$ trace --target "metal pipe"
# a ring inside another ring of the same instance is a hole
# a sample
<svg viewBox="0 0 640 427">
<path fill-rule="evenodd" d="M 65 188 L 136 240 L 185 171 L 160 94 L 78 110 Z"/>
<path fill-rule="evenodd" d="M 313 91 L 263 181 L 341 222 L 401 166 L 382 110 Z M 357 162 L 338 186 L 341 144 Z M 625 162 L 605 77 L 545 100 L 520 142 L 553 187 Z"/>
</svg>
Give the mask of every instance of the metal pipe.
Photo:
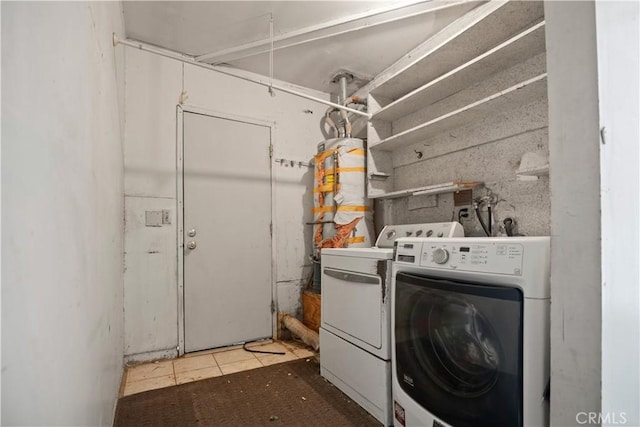
<svg viewBox="0 0 640 427">
<path fill-rule="evenodd" d="M 339 103 L 345 105 L 346 105 L 347 93 L 347 83 L 348 79 L 346 75 L 343 75 L 339 77 L 340 96 Z"/>
<path fill-rule="evenodd" d="M 192 56 L 173 51 L 166 49 L 154 47 L 145 43 L 128 39 L 122 40 L 117 37 L 114 32 L 113 37 L 113 45 L 116 46 L 119 44 L 155 54 L 172 59 L 220 73 L 228 76 L 237 78 L 264 86 L 268 88 L 271 87 L 280 91 L 339 109 L 353 113 L 370 119 L 372 115 L 368 113 L 351 108 L 300 92 L 285 87 L 275 83 L 271 84 L 267 82 L 263 82 L 257 79 L 239 75 L 233 72 L 225 70 L 221 67 L 199 62 Z"/>
<path fill-rule="evenodd" d="M 273 41 L 274 27 L 273 14 L 271 14 L 270 23 L 270 36 L 271 44 L 269 54 L 269 80 L 270 78 L 269 85 L 269 92 L 271 96 L 275 96 L 275 93 L 273 91 L 273 86 L 274 64 L 274 56 Z"/>
<path fill-rule="evenodd" d="M 340 103 L 346 106 L 347 104 L 347 85 L 351 76 L 342 75 L 339 80 L 341 95 Z M 341 111 L 341 115 L 344 121 L 345 134 L 347 138 L 351 138 L 352 134 L 352 127 L 348 117 L 348 115 L 345 111 Z"/>
<path fill-rule="evenodd" d="M 332 112 L 336 110 L 335 109 L 331 107 L 330 107 L 325 114 L 325 123 L 332 129 L 333 129 L 334 138 L 337 138 L 339 135 L 339 131 L 337 126 L 334 121 L 330 118 Z"/>
</svg>

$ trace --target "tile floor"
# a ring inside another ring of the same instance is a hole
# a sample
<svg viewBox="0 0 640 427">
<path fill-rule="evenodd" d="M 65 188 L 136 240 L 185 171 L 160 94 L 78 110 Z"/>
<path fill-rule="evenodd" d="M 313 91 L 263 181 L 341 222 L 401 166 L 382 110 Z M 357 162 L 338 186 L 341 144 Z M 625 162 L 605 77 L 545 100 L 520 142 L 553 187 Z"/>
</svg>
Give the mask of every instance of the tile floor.
<svg viewBox="0 0 640 427">
<path fill-rule="evenodd" d="M 193 353 L 177 359 L 159 361 L 126 367 L 122 396 L 129 395 L 146 391 L 190 382 L 252 369 L 302 358 L 315 357 L 316 353 L 302 343 L 291 341 L 281 341 L 275 342 L 267 341 L 263 342 L 248 344 L 247 347 L 256 350 L 284 352 L 284 355 L 267 354 L 247 352 L 240 346 Z"/>
</svg>

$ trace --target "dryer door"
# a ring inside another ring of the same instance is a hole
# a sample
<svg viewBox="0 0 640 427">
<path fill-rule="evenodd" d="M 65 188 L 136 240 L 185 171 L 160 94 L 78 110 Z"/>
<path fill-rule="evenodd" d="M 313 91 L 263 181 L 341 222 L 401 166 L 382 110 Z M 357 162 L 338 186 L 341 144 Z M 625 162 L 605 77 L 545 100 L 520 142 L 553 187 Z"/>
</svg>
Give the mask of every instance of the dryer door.
<svg viewBox="0 0 640 427">
<path fill-rule="evenodd" d="M 325 267 L 322 273 L 322 306 L 321 319 L 323 327 L 351 342 L 362 347 L 369 346 L 375 349 L 380 349 L 383 344 L 382 328 L 383 320 L 383 295 L 382 280 L 380 276 L 352 271 L 346 271 Z"/>
<path fill-rule="evenodd" d="M 395 296 L 395 326 L 396 372 L 399 384 L 407 394 L 432 414 L 448 424 L 458 427 L 499 426 L 522 426 L 522 317 L 523 297 L 520 289 L 482 284 L 460 283 L 398 272 L 396 279 Z"/>
</svg>

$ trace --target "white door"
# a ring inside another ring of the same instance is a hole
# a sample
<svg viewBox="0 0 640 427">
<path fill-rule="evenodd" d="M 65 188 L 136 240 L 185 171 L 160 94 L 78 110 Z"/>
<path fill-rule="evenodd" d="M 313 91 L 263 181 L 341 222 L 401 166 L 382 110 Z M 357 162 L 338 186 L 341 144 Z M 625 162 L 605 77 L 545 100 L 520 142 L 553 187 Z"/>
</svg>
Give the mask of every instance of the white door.
<svg viewBox="0 0 640 427">
<path fill-rule="evenodd" d="M 269 151 L 271 136 L 269 127 L 245 122 L 185 112 L 184 117 L 183 189 L 184 213 L 184 322 L 185 352 L 192 352 L 272 336 L 271 193 L 271 172 Z"/>
</svg>

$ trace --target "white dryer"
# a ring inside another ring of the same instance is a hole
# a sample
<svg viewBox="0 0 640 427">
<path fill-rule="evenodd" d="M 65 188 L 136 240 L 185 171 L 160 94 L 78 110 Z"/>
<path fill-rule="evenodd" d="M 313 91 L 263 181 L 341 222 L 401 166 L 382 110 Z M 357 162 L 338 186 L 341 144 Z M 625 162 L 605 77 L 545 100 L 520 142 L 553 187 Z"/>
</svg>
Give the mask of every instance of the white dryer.
<svg viewBox="0 0 640 427">
<path fill-rule="evenodd" d="M 391 265 L 395 239 L 404 236 L 427 235 L 446 237 L 463 236 L 462 225 L 455 223 L 388 225 L 381 231 L 374 248 L 359 248 L 323 249 L 321 253 L 321 285 L 322 291 L 321 308 L 320 353 L 321 374 L 386 426 L 392 424 L 391 401 L 391 347 L 391 312 L 390 301 Z"/>
<path fill-rule="evenodd" d="M 548 426 L 548 402 L 544 397 L 549 378 L 549 316 L 550 302 L 549 269 L 550 237 L 515 237 L 509 238 L 422 239 L 399 239 L 392 272 L 392 391 L 396 426 L 461 427 Z"/>
</svg>

